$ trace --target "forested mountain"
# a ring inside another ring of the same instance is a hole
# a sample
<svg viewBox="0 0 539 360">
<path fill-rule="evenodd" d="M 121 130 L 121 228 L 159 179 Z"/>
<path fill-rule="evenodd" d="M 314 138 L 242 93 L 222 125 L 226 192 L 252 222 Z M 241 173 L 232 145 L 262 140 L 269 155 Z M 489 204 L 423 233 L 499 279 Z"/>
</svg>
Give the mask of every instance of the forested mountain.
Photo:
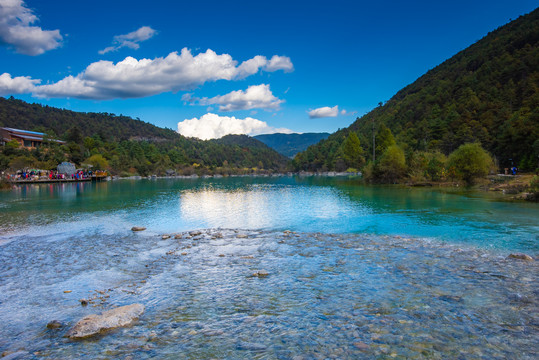
<svg viewBox="0 0 539 360">
<path fill-rule="evenodd" d="M 286 164 L 289 160 L 289 159 L 255 138 L 245 135 L 227 135 L 219 139 L 210 140 L 210 142 L 217 144 L 231 147 L 237 149 L 245 149 L 241 151 L 247 152 L 246 157 L 251 159 L 252 162 L 258 161 L 257 167 L 261 169 L 270 169 L 272 164 Z"/>
<path fill-rule="evenodd" d="M 48 132 L 52 131 L 51 135 L 61 138 L 67 134 L 70 129 L 77 128 L 83 137 L 97 135 L 103 140 L 110 140 L 119 141 L 132 139 L 169 140 L 177 139 L 181 136 L 171 129 L 161 128 L 143 121 L 125 116 L 106 113 L 90 113 L 78 112 L 35 104 L 30 104 L 12 97 L 8 99 L 0 97 L 0 127 L 9 127 L 33 131 Z"/>
<path fill-rule="evenodd" d="M 101 168 L 107 168 L 116 174 L 135 174 L 146 175 L 154 173 L 162 174 L 169 169 L 175 170 L 183 174 L 236 173 L 265 170 L 280 171 L 286 167 L 287 159 L 257 140 L 244 136 L 234 136 L 216 140 L 205 141 L 193 138 L 186 138 L 172 130 L 161 128 L 145 122 L 127 117 L 104 113 L 82 113 L 29 103 L 12 98 L 8 99 L 0 97 L 0 126 L 44 132 L 55 138 L 65 140 L 66 144 L 61 146 L 53 142 L 45 144 L 42 148 L 30 151 L 7 145 L 0 148 L 0 170 L 33 167 L 43 169 L 54 169 L 61 161 L 70 161 L 79 166 L 85 163 Z"/>
<path fill-rule="evenodd" d="M 479 41 L 428 72 L 413 83 L 401 90 L 388 101 L 357 120 L 349 127 L 333 134 L 327 139 L 297 155 L 294 162 L 296 169 L 313 170 L 347 168 L 343 153 L 343 144 L 351 132 L 356 132 L 366 161 L 372 161 L 373 127 L 376 134 L 376 158 L 381 157 L 383 148 L 377 146 L 387 138 L 387 131 L 405 153 L 407 160 L 417 151 L 438 151 L 447 155 L 464 143 L 478 142 L 496 158 L 500 167 L 508 167 L 513 163 L 524 170 L 536 169 L 539 152 L 539 8 L 527 15 L 523 16 L 492 32 Z"/>
<path fill-rule="evenodd" d="M 253 137 L 246 135 L 227 135 L 217 139 L 209 140 L 218 144 L 238 146 L 249 147 L 255 148 L 268 149 L 268 146 Z"/>
<path fill-rule="evenodd" d="M 314 133 L 292 134 L 277 133 L 273 134 L 266 134 L 254 136 L 254 138 L 264 143 L 286 157 L 293 158 L 298 153 L 307 149 L 311 145 L 318 143 L 320 141 L 329 137 L 330 133 Z"/>
</svg>

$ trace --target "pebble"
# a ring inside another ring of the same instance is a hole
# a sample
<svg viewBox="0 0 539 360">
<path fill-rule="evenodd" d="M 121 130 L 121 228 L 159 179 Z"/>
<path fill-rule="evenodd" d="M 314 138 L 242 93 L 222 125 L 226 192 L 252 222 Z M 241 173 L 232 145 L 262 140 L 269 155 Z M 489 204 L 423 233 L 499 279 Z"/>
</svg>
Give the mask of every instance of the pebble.
<svg viewBox="0 0 539 360">
<path fill-rule="evenodd" d="M 353 345 L 357 348 L 361 350 L 367 350 L 369 347 L 370 346 L 363 342 L 354 342 Z"/>
</svg>

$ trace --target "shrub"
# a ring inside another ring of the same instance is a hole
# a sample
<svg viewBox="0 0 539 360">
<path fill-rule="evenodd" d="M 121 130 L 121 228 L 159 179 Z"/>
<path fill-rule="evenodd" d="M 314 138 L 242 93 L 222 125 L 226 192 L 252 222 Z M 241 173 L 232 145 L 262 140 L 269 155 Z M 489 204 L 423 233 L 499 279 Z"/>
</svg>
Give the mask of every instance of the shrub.
<svg viewBox="0 0 539 360">
<path fill-rule="evenodd" d="M 105 170 L 108 168 L 109 164 L 107 160 L 100 154 L 95 154 L 97 155 L 93 155 L 86 160 L 86 162 L 92 165 L 94 169 L 99 170 Z"/>
<path fill-rule="evenodd" d="M 463 180 L 470 185 L 474 183 L 476 179 L 488 175 L 489 171 L 493 164 L 492 157 L 483 149 L 479 143 L 468 143 L 463 145 L 462 145 L 449 156 L 447 164 L 448 169 L 453 170 L 457 178 Z"/>
<path fill-rule="evenodd" d="M 417 181 L 426 180 L 437 181 L 445 179 L 446 173 L 445 168 L 447 160 L 446 156 L 439 152 L 413 152 L 408 159 L 408 168 L 409 166 L 408 174 L 412 179 Z"/>
<path fill-rule="evenodd" d="M 535 193 L 539 193 L 539 176 L 534 176 L 530 182 L 529 191 Z"/>
</svg>

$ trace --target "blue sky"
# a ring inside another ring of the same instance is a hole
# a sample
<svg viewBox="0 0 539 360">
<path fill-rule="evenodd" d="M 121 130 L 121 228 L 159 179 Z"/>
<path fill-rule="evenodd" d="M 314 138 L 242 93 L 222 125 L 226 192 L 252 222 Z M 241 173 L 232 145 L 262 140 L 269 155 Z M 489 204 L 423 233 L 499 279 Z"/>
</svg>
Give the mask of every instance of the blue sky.
<svg viewBox="0 0 539 360">
<path fill-rule="evenodd" d="M 278 131 L 310 132 L 333 131 L 345 127 L 427 71 L 470 45 L 498 27 L 537 8 L 537 1 L 412 1 L 230 1 L 128 1 L 0 0 L 0 95 L 77 111 L 104 112 L 127 115 L 164 127 L 179 129 L 188 136 L 217 137 L 229 132 L 257 134 Z"/>
</svg>

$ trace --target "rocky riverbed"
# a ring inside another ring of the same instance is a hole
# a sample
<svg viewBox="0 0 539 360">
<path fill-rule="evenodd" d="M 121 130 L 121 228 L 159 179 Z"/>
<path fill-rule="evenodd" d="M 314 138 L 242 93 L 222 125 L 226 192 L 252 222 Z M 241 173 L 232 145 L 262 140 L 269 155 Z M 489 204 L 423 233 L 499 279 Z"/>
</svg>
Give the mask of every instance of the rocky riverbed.
<svg viewBox="0 0 539 360">
<path fill-rule="evenodd" d="M 538 354 L 539 292 L 537 255 L 509 256 L 511 252 L 493 251 L 421 238 L 388 236 L 213 229 L 162 234 L 147 230 L 134 232 L 129 229 L 121 234 L 60 239 L 55 241 L 13 241 L 0 247 L 1 305 L 0 351 L 9 358 L 88 359 L 168 359 L 337 359 L 380 358 L 441 359 L 454 358 L 477 359 L 536 359 Z M 143 304 L 145 310 L 136 321 L 106 333 L 81 340 L 64 337 L 80 318 L 135 303 Z"/>
</svg>

